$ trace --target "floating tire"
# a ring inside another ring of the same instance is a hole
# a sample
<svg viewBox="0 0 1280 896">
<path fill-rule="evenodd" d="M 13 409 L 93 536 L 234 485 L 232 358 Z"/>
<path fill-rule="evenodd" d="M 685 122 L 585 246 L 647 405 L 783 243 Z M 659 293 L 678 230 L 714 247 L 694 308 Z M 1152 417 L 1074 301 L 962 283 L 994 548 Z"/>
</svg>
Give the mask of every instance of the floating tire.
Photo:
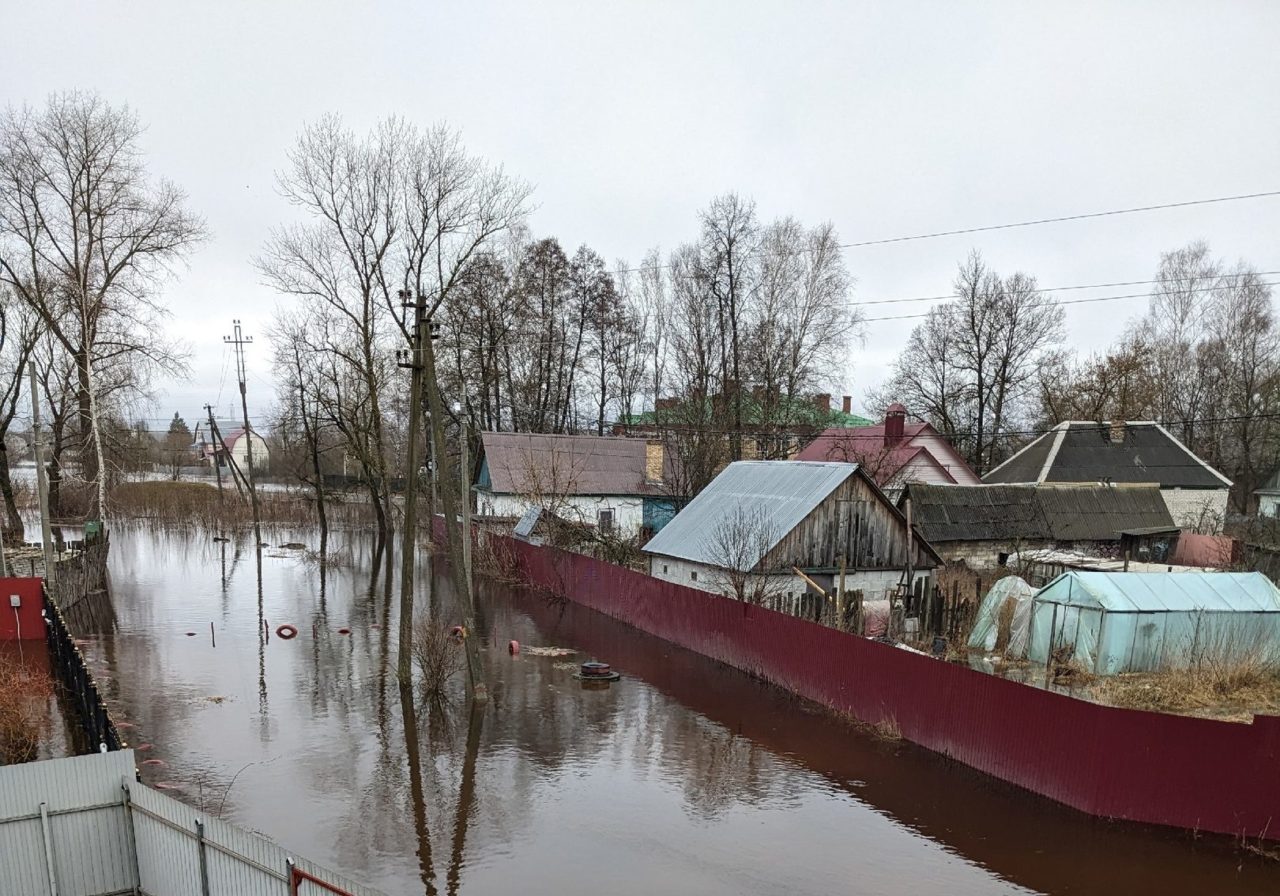
<svg viewBox="0 0 1280 896">
<path fill-rule="evenodd" d="M 299 630 L 291 624 L 282 624 L 275 630 L 275 634 L 282 640 L 289 640 L 297 636 Z"/>
</svg>

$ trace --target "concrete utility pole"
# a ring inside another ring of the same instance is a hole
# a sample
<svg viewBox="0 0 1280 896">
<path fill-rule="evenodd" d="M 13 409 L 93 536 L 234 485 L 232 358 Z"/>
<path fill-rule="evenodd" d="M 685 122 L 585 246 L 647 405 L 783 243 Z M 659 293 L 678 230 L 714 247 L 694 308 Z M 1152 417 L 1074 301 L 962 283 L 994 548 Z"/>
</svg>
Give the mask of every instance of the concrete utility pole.
<svg viewBox="0 0 1280 896">
<path fill-rule="evenodd" d="M 223 493 L 223 485 L 220 467 L 217 454 L 217 443 L 213 442 L 214 449 L 212 457 L 213 464 L 215 471 L 220 499 Z M 210 404 L 206 404 L 205 407 L 208 417 L 208 438 L 214 438 L 214 422 L 212 412 L 212 408 Z"/>
<path fill-rule="evenodd" d="M 412 308 L 413 318 L 410 349 L 397 351 L 397 365 L 411 370 L 408 431 L 407 436 L 407 463 L 400 591 L 398 655 L 397 673 L 403 687 L 412 679 L 411 660 L 413 632 L 414 594 L 414 575 L 416 559 L 417 529 L 417 506 L 420 458 L 419 438 L 423 382 L 423 360 L 421 348 L 425 310 L 425 298 L 419 292 L 411 303 L 408 292 L 401 289 L 399 296 L 403 307 Z"/>
<path fill-rule="evenodd" d="M 224 343 L 234 345 L 237 359 L 237 369 L 241 399 L 248 472 L 248 487 L 250 494 L 254 523 L 256 545 L 260 548 L 262 544 L 260 521 L 260 511 L 254 476 L 253 448 L 252 435 L 247 407 L 246 370 L 244 356 L 244 346 L 252 343 L 252 337 L 243 337 L 240 319 L 233 319 L 234 337 L 224 336 Z"/>
<path fill-rule="evenodd" d="M 37 486 L 41 520 L 42 543 L 45 568 L 45 579 L 52 584 L 55 578 L 55 566 L 49 509 L 47 471 L 44 464 L 43 437 L 39 411 L 36 365 L 34 360 L 27 362 L 30 381 L 32 421 Z"/>
</svg>

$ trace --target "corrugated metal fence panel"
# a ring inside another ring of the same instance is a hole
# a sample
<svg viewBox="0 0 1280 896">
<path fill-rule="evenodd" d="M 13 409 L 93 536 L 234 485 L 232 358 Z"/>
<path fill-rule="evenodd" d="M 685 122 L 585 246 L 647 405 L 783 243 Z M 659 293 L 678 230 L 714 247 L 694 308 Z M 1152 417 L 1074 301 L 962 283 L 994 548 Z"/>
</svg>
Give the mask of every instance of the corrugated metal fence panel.
<svg viewBox="0 0 1280 896">
<path fill-rule="evenodd" d="M 45 803 L 59 894 L 84 896 L 132 890 L 134 883 L 131 857 L 124 822 L 122 782 L 134 776 L 134 760 L 131 750 L 0 767 L 0 872 L 0 894 L 47 894 L 49 886 L 40 808 Z"/>
<path fill-rule="evenodd" d="M 589 558 L 510 540 L 528 581 L 679 645 L 770 681 L 792 692 L 868 722 L 892 721 L 907 739 L 991 775 L 1095 815 L 1280 840 L 1280 824 L 1274 823 L 1280 803 L 1280 717 L 1258 717 L 1249 725 L 1105 707 L 939 661 L 789 616 L 651 577 Z"/>
<path fill-rule="evenodd" d="M 239 896 L 286 896 L 289 892 L 289 853 L 281 846 L 217 818 L 207 816 L 179 801 L 140 785 L 130 787 L 135 811 L 135 826 L 138 836 L 139 874 L 143 891 L 159 896 L 201 892 L 197 821 L 204 822 L 205 856 L 211 893 L 233 893 Z M 357 896 L 385 896 L 378 891 L 357 884 L 313 863 L 293 856 L 298 867 Z M 299 891 L 305 894 L 324 892 L 311 884 L 304 884 Z"/>
</svg>

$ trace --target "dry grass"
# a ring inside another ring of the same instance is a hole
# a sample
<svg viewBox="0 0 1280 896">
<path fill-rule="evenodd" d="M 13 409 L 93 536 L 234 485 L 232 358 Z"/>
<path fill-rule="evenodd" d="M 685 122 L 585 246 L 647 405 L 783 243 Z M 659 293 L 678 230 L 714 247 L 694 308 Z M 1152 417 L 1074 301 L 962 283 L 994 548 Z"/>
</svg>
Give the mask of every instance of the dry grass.
<svg viewBox="0 0 1280 896">
<path fill-rule="evenodd" d="M 149 520 L 179 525 L 211 526 L 221 528 L 241 528 L 252 524 L 251 504 L 228 486 L 221 494 L 216 486 L 205 482 L 177 481 L 133 481 L 121 483 L 113 488 L 109 497 L 111 508 L 122 517 Z M 262 520 L 268 524 L 311 525 L 318 523 L 314 502 L 305 494 L 259 491 L 259 503 Z M 363 502 L 325 502 L 330 523 L 361 523 L 372 519 L 372 509 Z"/>
<path fill-rule="evenodd" d="M 1235 721 L 1249 721 L 1254 714 L 1280 712 L 1280 668 L 1275 663 L 1246 656 L 1232 660 L 1202 660 L 1189 668 L 1151 673 L 1126 673 L 1099 679 L 1092 688 L 1093 697 L 1100 702 L 1119 707 L 1202 716 Z"/>
<path fill-rule="evenodd" d="M 46 736 L 49 723 L 47 701 L 53 696 L 53 681 L 50 675 L 22 666 L 8 658 L 0 657 L 0 764 L 11 764 L 35 759 L 39 745 Z"/>
<path fill-rule="evenodd" d="M 448 683 L 465 669 L 465 655 L 463 645 L 450 634 L 449 628 L 428 619 L 415 622 L 413 634 L 413 659 L 419 671 L 421 685 L 425 693 L 431 696 L 443 696 Z"/>
</svg>

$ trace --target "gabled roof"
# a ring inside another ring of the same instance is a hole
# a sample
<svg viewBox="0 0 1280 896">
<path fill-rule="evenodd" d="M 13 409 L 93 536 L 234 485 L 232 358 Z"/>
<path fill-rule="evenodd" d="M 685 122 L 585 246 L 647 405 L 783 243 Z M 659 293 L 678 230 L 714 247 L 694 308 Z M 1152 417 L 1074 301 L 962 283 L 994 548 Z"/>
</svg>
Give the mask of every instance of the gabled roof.
<svg viewBox="0 0 1280 896">
<path fill-rule="evenodd" d="M 1159 423 L 1148 421 L 1125 422 L 1123 440 L 1111 441 L 1111 423 L 1068 421 L 1059 424 L 985 475 L 982 481 L 996 484 L 1063 482 L 1157 483 L 1162 487 L 1221 489 L 1231 487 L 1231 481 L 1196 456 Z"/>
<path fill-rule="evenodd" d="M 915 483 L 908 485 L 898 503 L 901 507 L 909 497 L 912 501 L 913 523 L 928 542 L 939 543 L 962 541 L 1119 541 L 1121 533 L 1141 530 L 1163 532 L 1177 530 L 1157 486 L 1048 485 L 1014 485 L 947 486 Z"/>
<path fill-rule="evenodd" d="M 1034 598 L 1077 605 L 1100 607 L 1108 611 L 1125 613 L 1181 611 L 1280 612 L 1280 590 L 1262 573 L 1189 572 L 1181 573 L 1159 573 L 1070 571 L 1062 574 L 1047 585 Z"/>
<path fill-rule="evenodd" d="M 904 423 L 902 440 L 891 446 L 885 446 L 885 426 L 884 422 L 865 426 L 828 428 L 798 453 L 795 459 L 803 461 L 826 461 L 859 463 L 870 476 L 882 487 L 890 482 L 905 467 L 922 452 L 927 453 L 941 470 L 955 483 L 964 477 L 970 484 L 979 478 L 963 459 L 928 422 Z M 936 456 L 932 450 L 918 441 L 922 437 L 931 437 L 930 442 L 942 450 L 943 456 Z"/>
<path fill-rule="evenodd" d="M 810 463 L 791 461 L 738 461 L 729 465 L 644 546 L 644 552 L 718 566 L 715 544 L 718 526 L 742 513 L 754 514 L 768 543 L 759 545 L 759 556 L 745 568 L 751 569 L 842 483 L 859 471 L 857 465 L 844 463 Z"/>
<path fill-rule="evenodd" d="M 481 438 L 489 489 L 495 494 L 528 495 L 564 495 L 655 496 L 667 494 L 660 483 L 646 481 L 646 440 L 627 437 L 483 432 Z M 665 452 L 664 479 L 670 481 L 672 474 L 670 452 Z"/>
</svg>

